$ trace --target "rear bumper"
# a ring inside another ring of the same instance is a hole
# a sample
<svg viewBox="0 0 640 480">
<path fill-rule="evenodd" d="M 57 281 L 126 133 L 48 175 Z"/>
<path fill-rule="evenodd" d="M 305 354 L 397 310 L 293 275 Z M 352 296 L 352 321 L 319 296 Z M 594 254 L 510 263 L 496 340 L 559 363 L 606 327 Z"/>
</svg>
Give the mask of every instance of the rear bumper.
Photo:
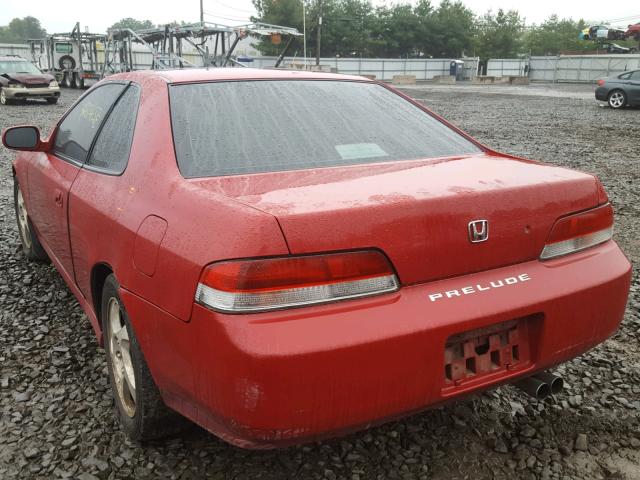
<svg viewBox="0 0 640 480">
<path fill-rule="evenodd" d="M 55 98 L 59 97 L 60 93 L 59 87 L 26 88 L 13 88 L 5 87 L 4 90 L 6 98 L 11 99 L 40 98 Z"/>
<path fill-rule="evenodd" d="M 605 87 L 597 87 L 595 91 L 595 96 L 597 100 L 602 101 L 607 101 L 608 97 L 609 89 Z"/>
<path fill-rule="evenodd" d="M 534 261 L 471 275 L 406 288 L 389 295 L 329 305 L 251 315 L 223 315 L 195 305 L 190 323 L 181 322 L 124 289 L 122 296 L 153 375 L 167 404 L 227 441 L 243 447 L 266 448 L 309 440 L 363 428 L 507 382 L 571 359 L 606 339 L 616 330 L 624 314 L 631 274 L 630 263 L 612 240 L 596 248 L 549 262 Z M 526 361 L 452 384 L 445 376 L 445 347 L 451 336 L 522 318 L 528 326 L 520 335 L 528 350 Z M 491 289 L 491 283 L 525 274 L 531 279 Z M 471 286 L 474 293 L 445 294 Z M 431 302 L 429 295 L 445 291 L 444 297 Z"/>
</svg>

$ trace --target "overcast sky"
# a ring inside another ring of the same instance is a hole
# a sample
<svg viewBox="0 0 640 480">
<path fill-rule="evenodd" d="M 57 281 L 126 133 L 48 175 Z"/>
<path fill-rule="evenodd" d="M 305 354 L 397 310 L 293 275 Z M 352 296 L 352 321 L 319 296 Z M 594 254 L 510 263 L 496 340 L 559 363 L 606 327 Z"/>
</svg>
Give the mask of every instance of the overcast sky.
<svg viewBox="0 0 640 480">
<path fill-rule="evenodd" d="M 105 32 L 108 27 L 123 17 L 131 17 L 139 19 L 148 19 L 157 24 L 167 23 L 174 20 L 192 22 L 199 21 L 199 0 L 113 0 L 103 1 L 81 0 L 21 0 L 1 0 L 0 17 L 0 25 L 6 25 L 11 19 L 30 15 L 39 19 L 49 33 L 70 31 L 76 21 L 80 21 L 83 29 L 87 26 L 91 32 L 100 33 Z M 602 21 L 609 22 L 613 25 L 625 26 L 630 23 L 640 22 L 640 3 L 633 0 L 603 2 L 576 0 L 465 0 L 464 4 L 480 15 L 491 8 L 516 9 L 525 18 L 528 24 L 539 23 L 554 13 L 562 17 L 583 18 L 588 21 L 598 22 Z M 254 11 L 251 0 L 204 0 L 205 21 L 234 25 L 248 22 L 248 18 Z M 397 3 L 383 0 L 373 0 L 374 5 Z M 431 2 L 437 5 L 440 1 L 434 0 Z"/>
</svg>

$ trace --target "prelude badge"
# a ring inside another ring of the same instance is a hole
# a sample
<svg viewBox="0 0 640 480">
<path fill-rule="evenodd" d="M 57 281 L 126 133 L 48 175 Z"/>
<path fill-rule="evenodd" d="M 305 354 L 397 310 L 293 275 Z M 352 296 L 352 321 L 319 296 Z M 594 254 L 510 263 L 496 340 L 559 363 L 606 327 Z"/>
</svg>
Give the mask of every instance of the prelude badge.
<svg viewBox="0 0 640 480">
<path fill-rule="evenodd" d="M 476 220 L 469 222 L 468 227 L 469 238 L 472 243 L 478 243 L 486 241 L 489 237 L 489 226 L 487 220 Z"/>
<path fill-rule="evenodd" d="M 529 281 L 532 279 L 530 275 L 526 273 L 482 284 L 469 285 L 458 289 L 433 293 L 429 295 L 430 302 L 434 302 L 440 299 L 449 299 L 455 297 L 460 297 L 471 294 L 479 293 L 490 290 Z"/>
</svg>

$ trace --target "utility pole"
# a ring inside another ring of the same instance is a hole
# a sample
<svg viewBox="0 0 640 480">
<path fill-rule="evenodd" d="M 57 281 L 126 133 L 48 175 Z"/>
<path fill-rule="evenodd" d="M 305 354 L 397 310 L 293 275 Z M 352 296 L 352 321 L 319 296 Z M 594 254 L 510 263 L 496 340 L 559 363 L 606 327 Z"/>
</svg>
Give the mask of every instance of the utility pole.
<svg viewBox="0 0 640 480">
<path fill-rule="evenodd" d="M 322 18 L 322 0 L 319 0 L 319 11 L 317 31 L 317 35 L 316 56 L 316 66 L 319 66 L 320 62 L 321 40 Z"/>
<path fill-rule="evenodd" d="M 304 60 L 305 70 L 307 70 L 307 60 L 306 39 L 306 15 L 305 0 L 301 0 L 303 13 L 303 50 Z"/>
<path fill-rule="evenodd" d="M 200 0 L 200 23 L 202 34 L 202 38 L 201 40 L 203 45 L 205 44 L 205 40 L 204 25 L 204 17 L 203 0 Z M 206 46 L 207 55 L 207 59 L 205 63 L 206 68 L 208 68 L 209 59 L 208 46 Z M 214 52 L 215 55 L 218 52 Z M 217 49 L 217 44 L 216 46 L 216 51 Z"/>
</svg>

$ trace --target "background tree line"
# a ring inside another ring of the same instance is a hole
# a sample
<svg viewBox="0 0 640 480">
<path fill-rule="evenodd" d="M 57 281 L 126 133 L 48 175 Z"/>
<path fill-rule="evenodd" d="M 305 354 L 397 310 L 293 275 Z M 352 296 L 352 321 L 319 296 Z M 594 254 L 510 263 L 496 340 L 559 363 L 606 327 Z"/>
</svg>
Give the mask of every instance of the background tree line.
<svg viewBox="0 0 640 480">
<path fill-rule="evenodd" d="M 321 56 L 326 57 L 338 56 L 346 57 L 429 58 L 454 58 L 464 56 L 477 56 L 484 60 L 491 58 L 511 58 L 523 55 L 554 55 L 563 52 L 586 52 L 600 48 L 596 42 L 580 40 L 577 34 L 589 24 L 582 20 L 561 19 L 553 15 L 539 25 L 525 25 L 524 20 L 516 10 L 505 11 L 501 9 L 477 15 L 458 0 L 443 0 L 435 7 L 430 0 L 419 0 L 414 6 L 403 3 L 374 7 L 369 0 L 304 0 L 306 8 L 307 42 L 307 54 L 311 57 L 316 55 L 318 20 L 322 15 Z M 301 0 L 253 0 L 257 13 L 251 20 L 303 29 Z M 29 16 L 14 19 L 6 26 L 0 26 L 0 43 L 21 43 L 30 38 L 40 38 L 47 34 L 37 18 Z M 155 27 L 150 20 L 124 18 L 109 27 L 139 30 Z M 253 42 L 264 55 L 272 55 L 281 49 L 281 45 L 274 45 L 268 38 Z M 290 53 L 302 56 L 302 39 L 298 38 Z M 634 47 L 633 41 L 615 43 Z M 178 26 L 186 22 L 172 22 Z"/>
<path fill-rule="evenodd" d="M 579 40 L 579 32 L 589 25 L 583 20 L 561 19 L 553 15 L 539 25 L 527 25 L 517 11 L 500 9 L 495 12 L 491 11 L 479 16 L 458 0 L 443 0 L 435 7 L 430 0 L 419 0 L 415 6 L 403 3 L 374 7 L 369 0 L 306 0 L 307 56 L 315 57 L 318 19 L 322 14 L 321 39 L 321 56 L 415 58 L 477 56 L 483 58 L 512 58 L 521 55 L 554 55 L 563 52 L 587 52 L 600 48 L 596 42 Z M 258 14 L 251 20 L 281 25 L 293 26 L 302 32 L 302 0 L 252 0 Z M 279 48 L 263 38 L 256 46 L 264 54 L 274 54 Z M 302 52 L 302 39 L 295 46 L 299 56 Z M 634 47 L 633 41 L 615 43 Z"/>
</svg>

